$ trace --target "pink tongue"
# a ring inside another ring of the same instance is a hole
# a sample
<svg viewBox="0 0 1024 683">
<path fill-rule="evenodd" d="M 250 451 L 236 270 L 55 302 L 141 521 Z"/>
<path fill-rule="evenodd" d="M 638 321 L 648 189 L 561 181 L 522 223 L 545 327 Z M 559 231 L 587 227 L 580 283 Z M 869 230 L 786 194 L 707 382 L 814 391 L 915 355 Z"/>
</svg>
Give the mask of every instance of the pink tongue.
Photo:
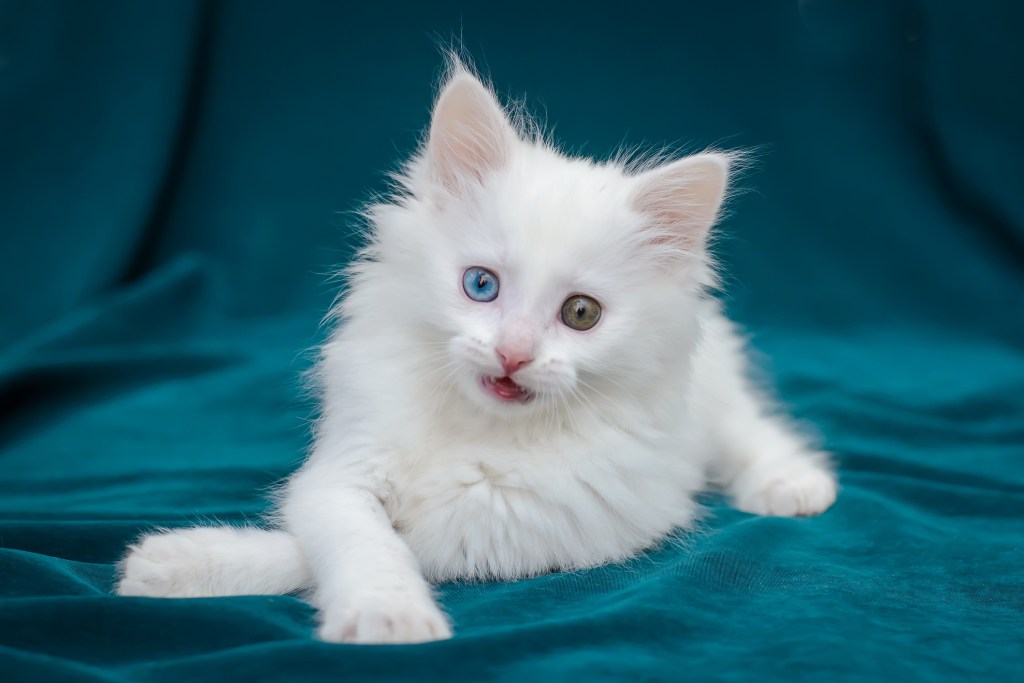
<svg viewBox="0 0 1024 683">
<path fill-rule="evenodd" d="M 510 377 L 504 377 L 493 380 L 493 385 L 495 392 L 505 398 L 516 398 L 522 394 L 522 390 Z"/>
</svg>

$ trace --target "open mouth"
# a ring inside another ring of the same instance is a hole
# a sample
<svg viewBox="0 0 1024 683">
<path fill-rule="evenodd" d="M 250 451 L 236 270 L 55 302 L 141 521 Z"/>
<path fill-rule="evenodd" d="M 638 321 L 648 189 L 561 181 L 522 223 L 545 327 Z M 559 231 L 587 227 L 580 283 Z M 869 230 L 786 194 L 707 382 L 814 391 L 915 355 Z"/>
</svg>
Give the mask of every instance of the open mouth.
<svg viewBox="0 0 1024 683">
<path fill-rule="evenodd" d="M 503 401 L 524 403 L 532 399 L 533 395 L 529 390 L 515 383 L 511 378 L 506 376 L 498 378 L 488 377 L 483 377 L 482 384 L 486 390 L 498 399 Z"/>
</svg>

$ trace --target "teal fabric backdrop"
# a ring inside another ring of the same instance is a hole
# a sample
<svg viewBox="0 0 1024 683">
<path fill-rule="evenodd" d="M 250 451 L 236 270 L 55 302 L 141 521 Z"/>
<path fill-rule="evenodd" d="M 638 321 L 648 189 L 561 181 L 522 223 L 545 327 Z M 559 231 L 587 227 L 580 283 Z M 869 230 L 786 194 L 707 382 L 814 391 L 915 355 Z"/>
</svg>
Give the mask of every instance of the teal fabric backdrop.
<svg viewBox="0 0 1024 683">
<path fill-rule="evenodd" d="M 1024 3 L 857 0 L 640 3 L 391 3 L 0 0 L 0 681 L 541 680 L 1012 680 L 1024 671 L 1024 91 Z M 326 277 L 354 251 L 352 212 L 423 130 L 440 61 L 435 43 L 458 36 L 503 93 L 527 97 L 568 148 L 602 156 L 624 141 L 761 148 L 759 167 L 744 178 L 721 244 L 731 312 L 749 328 L 785 403 L 819 431 L 840 462 L 843 490 L 835 509 L 814 519 L 763 519 L 736 512 L 712 495 L 701 531 L 626 564 L 520 582 L 441 586 L 441 598 L 458 631 L 448 643 L 389 648 L 326 645 L 312 640 L 312 609 L 289 596 L 167 601 L 112 597 L 115 560 L 135 534 L 151 526 L 256 519 L 266 507 L 263 491 L 302 459 L 311 409 L 299 383 L 333 290 Z"/>
</svg>

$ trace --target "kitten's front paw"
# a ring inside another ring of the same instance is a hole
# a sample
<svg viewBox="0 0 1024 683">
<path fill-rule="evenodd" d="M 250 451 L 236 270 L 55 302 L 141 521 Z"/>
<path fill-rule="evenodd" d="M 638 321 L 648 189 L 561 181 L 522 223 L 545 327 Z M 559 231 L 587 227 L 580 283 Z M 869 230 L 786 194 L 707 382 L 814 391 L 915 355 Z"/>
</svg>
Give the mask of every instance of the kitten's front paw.
<svg viewBox="0 0 1024 683">
<path fill-rule="evenodd" d="M 129 548 L 129 553 L 120 564 L 120 578 L 116 589 L 117 595 L 140 597 L 202 597 L 206 594 L 203 589 L 204 583 L 202 579 L 203 569 L 209 561 L 203 547 L 191 537 L 189 531 L 175 531 L 148 535 Z"/>
<path fill-rule="evenodd" d="M 317 634 L 321 640 L 338 643 L 376 644 L 408 644 L 444 640 L 452 637 L 452 631 L 446 616 L 429 597 L 412 597 L 404 593 L 368 592 L 353 598 L 345 607 L 324 611 L 323 620 Z"/>
<path fill-rule="evenodd" d="M 822 466 L 815 464 L 809 464 L 803 467 L 769 478 L 765 481 L 748 482 L 739 490 L 734 491 L 735 506 L 741 510 L 763 516 L 789 517 L 817 515 L 830 508 L 836 499 L 838 487 L 835 475 Z"/>
</svg>

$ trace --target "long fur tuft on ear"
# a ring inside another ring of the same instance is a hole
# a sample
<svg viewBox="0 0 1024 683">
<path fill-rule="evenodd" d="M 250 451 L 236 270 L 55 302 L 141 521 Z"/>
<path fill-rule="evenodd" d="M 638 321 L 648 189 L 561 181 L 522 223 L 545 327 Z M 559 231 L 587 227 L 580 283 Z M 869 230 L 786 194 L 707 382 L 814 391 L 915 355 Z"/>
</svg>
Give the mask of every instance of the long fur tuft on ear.
<svg viewBox="0 0 1024 683">
<path fill-rule="evenodd" d="M 427 156 L 436 180 L 449 191 L 458 193 L 467 183 L 479 183 L 490 173 L 504 166 L 517 140 L 517 133 L 495 95 L 454 53 L 450 53 L 445 78 L 434 106 L 426 148 Z"/>
</svg>

